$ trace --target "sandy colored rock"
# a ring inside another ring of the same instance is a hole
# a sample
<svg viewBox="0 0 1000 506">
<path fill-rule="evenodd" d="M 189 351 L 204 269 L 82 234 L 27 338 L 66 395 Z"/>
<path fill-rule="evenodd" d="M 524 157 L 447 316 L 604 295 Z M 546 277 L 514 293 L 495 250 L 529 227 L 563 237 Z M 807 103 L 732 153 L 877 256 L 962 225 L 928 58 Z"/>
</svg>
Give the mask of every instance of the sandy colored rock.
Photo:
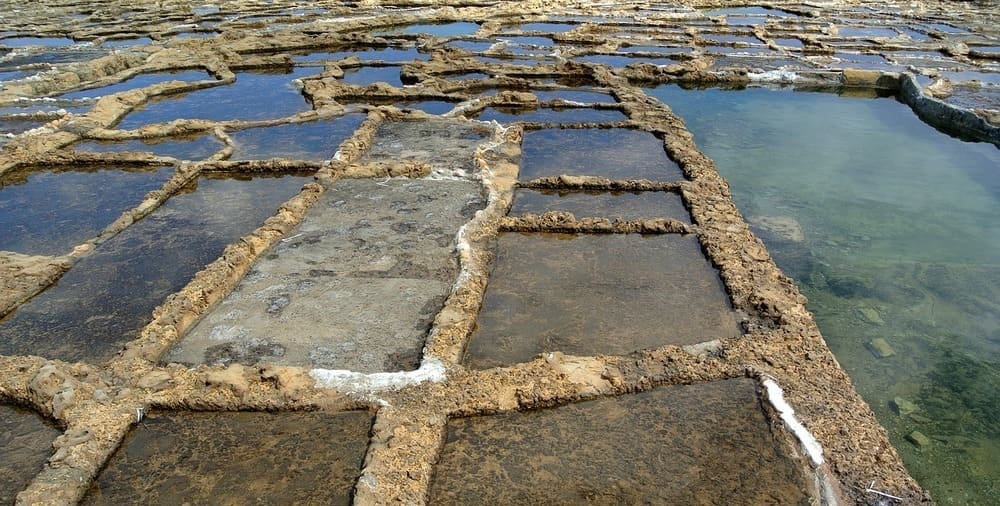
<svg viewBox="0 0 1000 506">
<path fill-rule="evenodd" d="M 25 255 L 12 252 L 0 252 L 0 318 L 14 309 L 21 303 L 27 300 L 53 283 L 72 265 L 69 257 L 52 257 Z"/>
</svg>

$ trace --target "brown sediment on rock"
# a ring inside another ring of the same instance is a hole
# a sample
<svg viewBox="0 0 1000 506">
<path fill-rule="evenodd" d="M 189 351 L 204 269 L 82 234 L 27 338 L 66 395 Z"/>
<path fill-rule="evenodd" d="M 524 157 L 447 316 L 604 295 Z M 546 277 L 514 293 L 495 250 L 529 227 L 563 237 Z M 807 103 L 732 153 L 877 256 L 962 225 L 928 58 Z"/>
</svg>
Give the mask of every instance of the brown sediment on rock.
<svg viewBox="0 0 1000 506">
<path fill-rule="evenodd" d="M 627 234 L 631 233 L 646 234 L 664 234 L 668 233 L 687 234 L 692 232 L 691 226 L 670 218 L 665 218 L 641 220 L 623 220 L 593 217 L 576 218 L 572 213 L 561 211 L 552 211 L 541 215 L 527 214 L 516 217 L 504 217 L 499 224 L 500 231 L 507 232 L 587 233 L 592 234 Z"/>
<path fill-rule="evenodd" d="M 59 279 L 63 273 L 71 267 L 72 263 L 70 257 L 54 257 L 27 255 L 5 251 L 0 251 L 0 317 L 5 316 L 19 305 L 34 296 Z"/>
<path fill-rule="evenodd" d="M 265 160 L 243 160 L 235 161 L 223 160 L 202 162 L 196 164 L 199 170 L 204 173 L 239 173 L 256 174 L 302 172 L 313 172 L 321 169 L 325 166 L 323 162 L 318 162 L 302 160 L 276 159 L 269 159 Z"/>
<path fill-rule="evenodd" d="M 654 182 L 647 180 L 614 180 L 607 178 L 595 176 L 562 175 L 537 178 L 530 181 L 517 183 L 519 188 L 548 189 L 596 190 L 615 191 L 661 191 L 679 193 L 685 183 L 667 182 Z"/>
<path fill-rule="evenodd" d="M 379 177 L 383 178 L 388 177 L 422 177 L 431 174 L 431 165 L 421 162 L 384 162 L 374 161 L 365 164 L 358 163 L 334 165 L 333 169 L 333 173 L 343 178 L 366 178 Z"/>
<path fill-rule="evenodd" d="M 898 76 L 874 70 L 844 69 L 841 74 L 843 85 L 850 87 L 860 87 L 878 89 L 898 90 L 900 86 Z"/>
</svg>

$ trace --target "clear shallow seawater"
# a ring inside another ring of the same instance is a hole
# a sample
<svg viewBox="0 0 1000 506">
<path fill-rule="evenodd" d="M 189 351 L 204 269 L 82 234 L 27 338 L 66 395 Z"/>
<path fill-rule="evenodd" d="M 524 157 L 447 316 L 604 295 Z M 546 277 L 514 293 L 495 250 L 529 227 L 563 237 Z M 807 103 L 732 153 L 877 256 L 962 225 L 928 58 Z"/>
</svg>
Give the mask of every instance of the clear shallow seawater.
<svg viewBox="0 0 1000 506">
<path fill-rule="evenodd" d="M 908 107 L 892 99 L 844 98 L 836 95 L 763 90 L 684 90 L 673 85 L 647 90 L 684 118 L 700 149 L 715 160 L 721 174 L 730 182 L 737 207 L 768 246 L 779 266 L 799 283 L 830 347 L 890 435 L 910 471 L 940 504 L 997 504 L 1000 500 L 1000 311 L 1000 152 L 994 145 L 964 142 L 946 135 L 921 122 Z M 886 340 L 896 354 L 878 359 L 867 344 L 878 337 Z M 931 444 L 921 447 L 905 438 L 915 430 L 929 437 Z M 899 410 L 897 399 L 914 403 L 917 411 Z"/>
</svg>

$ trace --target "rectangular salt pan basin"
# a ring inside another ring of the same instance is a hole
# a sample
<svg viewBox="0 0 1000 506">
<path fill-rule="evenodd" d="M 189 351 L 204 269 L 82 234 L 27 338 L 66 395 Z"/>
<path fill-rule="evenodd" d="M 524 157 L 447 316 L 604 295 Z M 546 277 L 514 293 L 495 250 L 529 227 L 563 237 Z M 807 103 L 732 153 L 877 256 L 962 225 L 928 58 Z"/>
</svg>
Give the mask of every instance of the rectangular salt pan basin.
<svg viewBox="0 0 1000 506">
<path fill-rule="evenodd" d="M 236 83 L 214 87 L 182 94 L 160 97 L 128 114 L 116 127 L 120 129 L 134 129 L 147 124 L 171 121 L 176 119 L 235 120 L 259 120 L 280 118 L 311 109 L 298 88 L 293 84 L 293 80 L 317 73 L 317 68 L 297 68 L 290 72 L 266 73 L 238 73 Z"/>
<path fill-rule="evenodd" d="M 692 236 L 588 235 L 507 233 L 500 236 L 497 255 L 477 325 L 468 346 L 464 363 L 476 369 L 529 361 L 540 353 L 558 351 L 574 355 L 621 354 L 671 344 L 683 345 L 740 335 L 740 328 L 718 274 L 702 254 L 697 239 Z"/>
<path fill-rule="evenodd" d="M 0 180 L 0 250 L 36 255 L 65 255 L 78 245 L 97 236 L 102 229 L 113 222 L 125 211 L 139 204 L 146 193 L 160 188 L 173 175 L 173 169 L 168 167 L 123 169 L 114 167 L 67 167 L 50 170 L 31 170 L 8 172 Z"/>
<path fill-rule="evenodd" d="M 372 417 L 368 412 L 324 413 L 181 413 L 151 413 L 128 436 L 94 482 L 83 502 L 88 505 L 133 503 L 138 498 L 147 504 L 273 504 L 348 505 L 364 458 Z"/>
<path fill-rule="evenodd" d="M 607 129 L 551 129 L 525 132 L 522 145 L 523 153 L 519 179 L 525 182 L 543 176 L 554 176 L 562 174 L 599 176 L 614 179 L 648 179 L 656 181 L 674 181 L 683 179 L 683 175 L 678 165 L 667 156 L 661 139 L 648 132 L 617 128 Z"/>
<path fill-rule="evenodd" d="M 196 364 L 267 363 L 372 372 L 416 369 L 426 334 L 458 274 L 453 239 L 458 230 L 483 205 L 478 184 L 464 181 L 418 181 L 398 179 L 390 180 L 346 180 L 336 183 L 310 210 L 304 222 L 289 237 L 258 262 L 231 294 L 208 313 L 164 360 Z"/>
<path fill-rule="evenodd" d="M 70 361 L 108 359 L 134 338 L 158 305 L 169 295 L 179 290 L 201 269 L 220 255 L 226 245 L 251 232 L 276 211 L 277 207 L 298 192 L 306 178 L 287 176 L 282 178 L 258 177 L 248 181 L 203 178 L 169 200 L 153 213 L 97 247 L 93 253 L 77 262 L 57 283 L 19 308 L 0 323 L 0 354 L 30 354 Z"/>
<path fill-rule="evenodd" d="M 800 459 L 790 453 L 787 444 L 777 438 L 761 408 L 752 379 L 734 379 L 701 384 L 660 387 L 647 392 L 524 412 L 450 420 L 446 440 L 431 486 L 430 503 L 438 505 L 479 504 L 534 504 L 557 505 L 596 504 L 703 504 L 708 497 L 711 504 L 808 504 L 812 495 Z"/>
<path fill-rule="evenodd" d="M 314 161 L 324 161 L 330 159 L 344 140 L 351 136 L 365 118 L 365 114 L 351 114 L 331 120 L 248 129 L 230 133 L 235 146 L 231 159 L 236 160 L 247 160 L 281 158 Z"/>
</svg>

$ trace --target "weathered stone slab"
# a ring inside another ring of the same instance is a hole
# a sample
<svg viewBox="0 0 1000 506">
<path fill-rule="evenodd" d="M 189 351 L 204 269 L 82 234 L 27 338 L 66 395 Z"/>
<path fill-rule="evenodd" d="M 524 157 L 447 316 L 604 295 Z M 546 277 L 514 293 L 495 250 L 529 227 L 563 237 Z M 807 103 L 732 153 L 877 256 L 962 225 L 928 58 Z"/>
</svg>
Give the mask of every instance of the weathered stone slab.
<svg viewBox="0 0 1000 506">
<path fill-rule="evenodd" d="M 256 265 L 229 296 L 207 314 L 164 359 L 183 363 L 271 363 L 372 372 L 416 368 L 428 329 L 453 285 L 459 268 L 453 239 L 459 228 L 484 204 L 479 184 L 471 182 L 395 179 L 387 181 L 367 180 L 341 180 L 315 204 L 300 227 Z"/>
<path fill-rule="evenodd" d="M 363 162 L 384 161 L 415 161 L 429 164 L 436 174 L 449 175 L 472 174 L 476 169 L 473 157 L 475 150 L 489 138 L 491 128 L 475 122 L 460 122 L 450 119 L 429 119 L 420 121 L 388 121 L 381 124 L 376 131 L 371 147 L 362 159 Z"/>
</svg>

